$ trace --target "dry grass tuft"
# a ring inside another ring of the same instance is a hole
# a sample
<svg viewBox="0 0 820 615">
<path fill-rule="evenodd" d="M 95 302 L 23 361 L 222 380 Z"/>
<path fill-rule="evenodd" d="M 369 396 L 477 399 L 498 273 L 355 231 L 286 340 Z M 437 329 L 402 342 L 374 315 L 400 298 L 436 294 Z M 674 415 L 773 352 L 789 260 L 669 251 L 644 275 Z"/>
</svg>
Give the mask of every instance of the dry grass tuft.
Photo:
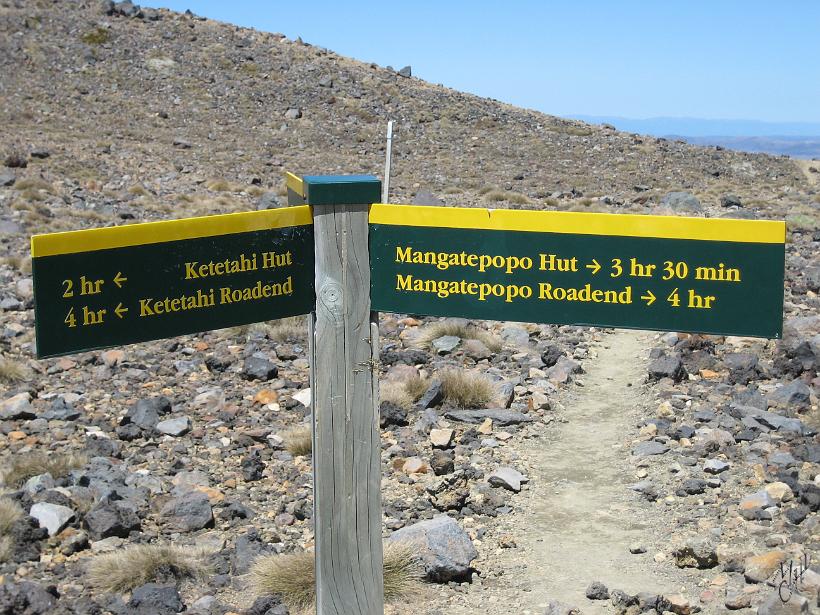
<svg viewBox="0 0 820 615">
<path fill-rule="evenodd" d="M 15 521 L 23 516 L 23 511 L 17 503 L 7 498 L 0 498 L 0 564 L 7 562 L 10 559 L 12 551 L 12 542 L 10 537 L 6 535 Z"/>
<path fill-rule="evenodd" d="M 433 340 L 443 336 L 455 336 L 465 339 L 475 339 L 484 343 L 487 348 L 493 352 L 499 352 L 502 348 L 502 344 L 501 340 L 489 333 L 480 329 L 473 325 L 465 324 L 455 321 L 447 320 L 432 323 L 423 328 L 416 340 L 417 344 L 423 347 L 429 348 Z"/>
<path fill-rule="evenodd" d="M 269 339 L 278 342 L 305 342 L 307 339 L 307 321 L 305 316 L 296 316 L 281 319 L 266 325 L 266 333 Z"/>
<path fill-rule="evenodd" d="M 282 434 L 286 449 L 294 456 L 309 456 L 312 452 L 312 429 L 310 425 L 303 424 L 292 428 Z"/>
<path fill-rule="evenodd" d="M 315 602 L 315 556 L 311 550 L 292 554 L 264 556 L 256 560 L 250 569 L 250 588 L 256 596 L 279 594 L 290 609 L 302 612 L 311 612 Z M 384 546 L 384 596 L 386 601 L 394 601 L 411 598 L 419 593 L 422 572 L 420 564 L 411 547 L 400 543 L 386 542 Z"/>
<path fill-rule="evenodd" d="M 391 382 L 386 382 L 380 385 L 379 394 L 380 402 L 389 402 L 397 406 L 406 410 L 410 410 L 415 400 L 409 393 L 403 383 Z"/>
<path fill-rule="evenodd" d="M 110 41 L 111 35 L 107 29 L 101 27 L 97 27 L 81 35 L 81 41 L 89 45 L 101 45 Z"/>
<path fill-rule="evenodd" d="M 31 257 L 11 256 L 0 258 L 0 264 L 3 264 L 13 268 L 24 274 L 31 274 Z"/>
<path fill-rule="evenodd" d="M 96 556 L 89 562 L 86 573 L 91 583 L 102 590 L 111 593 L 122 593 L 147 583 L 172 577 L 179 579 L 187 577 L 202 578 L 208 573 L 210 568 L 206 559 L 210 552 L 201 548 L 166 545 L 147 544 L 131 546 L 125 549 Z"/>
<path fill-rule="evenodd" d="M 204 187 L 213 192 L 239 192 L 242 190 L 242 186 L 228 182 L 227 180 L 221 179 L 215 179 L 206 182 Z"/>
<path fill-rule="evenodd" d="M 10 538 L 5 536 L 0 536 L 0 564 L 5 563 L 10 560 L 12 552 L 12 542 Z"/>
<path fill-rule="evenodd" d="M 517 192 L 497 190 L 492 190 L 484 194 L 485 199 L 494 202 L 506 201 L 511 203 L 520 204 L 527 204 L 531 202 L 527 196 Z"/>
<path fill-rule="evenodd" d="M 29 371 L 22 363 L 4 358 L 0 358 L 0 382 L 11 384 L 26 380 L 29 376 Z"/>
<path fill-rule="evenodd" d="M 18 180 L 14 185 L 13 188 L 18 191 L 23 191 L 30 190 L 37 191 L 42 190 L 48 192 L 52 192 L 52 186 L 47 182 L 38 178 L 27 178 Z"/>
<path fill-rule="evenodd" d="M 468 408 L 478 408 L 483 407 L 494 399 L 496 392 L 493 383 L 483 374 L 455 368 L 449 368 L 442 371 L 439 376 L 442 383 L 442 390 L 446 401 L 459 407 Z"/>
<path fill-rule="evenodd" d="M 23 511 L 19 505 L 13 500 L 6 498 L 0 498 L 0 536 L 7 534 L 14 522 L 23 515 Z"/>
<path fill-rule="evenodd" d="M 31 477 L 46 473 L 50 473 L 55 479 L 67 476 L 71 470 L 83 467 L 87 463 L 87 459 L 84 455 L 60 453 L 53 453 L 37 452 L 24 455 L 15 456 L 10 467 L 3 472 L 3 481 L 6 486 L 18 487 Z"/>
<path fill-rule="evenodd" d="M 429 387 L 429 380 L 418 375 L 412 376 L 404 382 L 404 388 L 407 393 L 412 399 L 414 403 L 426 392 Z"/>
</svg>

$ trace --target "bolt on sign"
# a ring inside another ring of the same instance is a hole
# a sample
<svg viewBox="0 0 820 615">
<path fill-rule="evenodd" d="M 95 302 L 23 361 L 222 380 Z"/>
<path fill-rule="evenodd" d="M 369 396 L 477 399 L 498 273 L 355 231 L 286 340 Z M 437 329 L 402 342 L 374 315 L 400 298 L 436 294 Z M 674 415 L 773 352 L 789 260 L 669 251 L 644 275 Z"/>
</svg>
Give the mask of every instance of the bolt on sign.
<svg viewBox="0 0 820 615">
<path fill-rule="evenodd" d="M 176 220 L 33 236 L 31 242 L 37 349 L 40 358 L 116 345 L 128 344 L 308 313 L 313 309 L 313 275 L 314 261 L 312 220 L 309 206 Z"/>
<path fill-rule="evenodd" d="M 566 324 L 779 338 L 782 332 L 783 289 L 785 252 L 785 222 L 657 216 L 452 208 L 373 204 L 370 214 L 371 301 L 373 310 L 418 314 L 556 324 Z"/>
</svg>

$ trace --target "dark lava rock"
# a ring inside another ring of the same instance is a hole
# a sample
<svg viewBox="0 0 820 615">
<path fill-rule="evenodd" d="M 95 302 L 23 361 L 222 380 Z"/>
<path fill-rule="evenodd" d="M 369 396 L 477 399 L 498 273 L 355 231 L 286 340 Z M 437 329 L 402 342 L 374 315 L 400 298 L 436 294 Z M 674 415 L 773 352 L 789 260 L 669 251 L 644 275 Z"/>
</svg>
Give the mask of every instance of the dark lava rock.
<svg viewBox="0 0 820 615">
<path fill-rule="evenodd" d="M 413 365 L 425 364 L 429 362 L 430 358 L 429 354 L 423 351 L 415 349 L 396 350 L 392 349 L 385 349 L 380 352 L 380 362 L 386 365 L 400 364 Z"/>
<path fill-rule="evenodd" d="M 47 589 L 36 583 L 24 581 L 18 583 L 6 582 L 0 584 L 0 615 L 52 615 L 55 611 L 57 596 L 56 589 L 52 588 Z"/>
<path fill-rule="evenodd" d="M 426 392 L 421 396 L 416 404 L 422 408 L 430 408 L 438 405 L 444 400 L 444 395 L 441 381 L 437 379 L 433 379 L 430 383 Z"/>
<path fill-rule="evenodd" d="M 133 615 L 174 615 L 184 610 L 184 605 L 176 588 L 172 586 L 167 586 L 149 583 L 135 589 L 127 605 Z"/>
<path fill-rule="evenodd" d="M 805 483 L 800 485 L 800 492 L 799 501 L 803 504 L 807 505 L 812 512 L 817 512 L 820 507 L 820 487 L 811 483 Z"/>
<path fill-rule="evenodd" d="M 196 491 L 191 491 L 169 500 L 162 508 L 160 514 L 166 521 L 166 527 L 174 531 L 187 532 L 202 529 L 208 527 L 213 527 L 214 522 L 213 513 L 208 497 L 203 493 Z"/>
<path fill-rule="evenodd" d="M 637 444 L 632 450 L 632 454 L 639 457 L 658 455 L 666 453 L 670 448 L 661 442 L 653 441 L 647 441 Z"/>
<path fill-rule="evenodd" d="M 692 193 L 682 191 L 667 193 L 661 200 L 661 205 L 668 207 L 676 211 L 698 212 L 702 212 L 703 208 L 699 200 Z"/>
<path fill-rule="evenodd" d="M 649 380 L 659 380 L 663 378 L 671 378 L 677 383 L 687 377 L 687 373 L 683 365 L 680 357 L 676 355 L 660 356 L 652 361 L 648 368 Z"/>
<path fill-rule="evenodd" d="M 170 412 L 172 408 L 171 400 L 163 396 L 150 398 L 139 400 L 135 405 L 130 408 L 124 417 L 120 420 L 120 425 L 127 425 L 132 424 L 136 425 L 142 429 L 152 431 L 159 421 L 159 417 Z"/>
<path fill-rule="evenodd" d="M 246 481 L 256 481 L 262 478 L 265 465 L 261 458 L 261 452 L 257 449 L 256 448 L 242 459 L 240 466 L 243 477 Z"/>
<path fill-rule="evenodd" d="M 227 502 L 220 511 L 218 515 L 222 519 L 230 521 L 237 519 L 252 519 L 256 514 L 252 508 L 238 502 Z"/>
<path fill-rule="evenodd" d="M 415 549 L 424 568 L 426 578 L 431 581 L 441 583 L 468 579 L 471 572 L 470 564 L 478 555 L 468 535 L 455 520 L 445 515 L 439 515 L 432 519 L 422 521 L 394 532 L 388 540 L 408 543 Z"/>
<path fill-rule="evenodd" d="M 810 402 L 811 389 L 802 381 L 797 379 L 784 386 L 776 388 L 767 397 L 768 400 L 776 405 L 787 407 L 801 407 L 808 406 Z"/>
<path fill-rule="evenodd" d="M 380 404 L 380 426 L 383 428 L 390 426 L 404 426 L 408 425 L 407 411 L 403 408 L 389 401 L 382 401 Z"/>
<path fill-rule="evenodd" d="M 9 538 L 11 543 L 11 551 L 10 558 L 12 562 L 19 563 L 30 561 L 38 561 L 40 558 L 40 549 L 41 545 L 40 541 L 48 537 L 48 532 L 46 528 L 40 528 L 37 520 L 29 516 L 25 516 L 16 520 L 9 529 L 6 534 Z"/>
<path fill-rule="evenodd" d="M 684 495 L 693 495 L 705 493 L 707 487 L 707 483 L 704 479 L 688 479 L 683 482 L 681 489 Z"/>
<path fill-rule="evenodd" d="M 541 354 L 541 359 L 546 367 L 553 367 L 564 354 L 560 347 L 555 344 L 549 344 Z"/>
<path fill-rule="evenodd" d="M 506 426 L 533 421 L 533 418 L 523 413 L 505 409 L 476 409 L 472 410 L 464 409 L 450 410 L 445 412 L 445 417 L 451 420 L 474 424 L 481 424 L 485 419 L 490 418 L 495 426 Z"/>
<path fill-rule="evenodd" d="M 430 465 L 435 475 L 439 476 L 449 474 L 454 471 L 454 455 L 452 451 L 448 450 L 434 449 Z"/>
<path fill-rule="evenodd" d="M 251 607 L 242 612 L 242 615 L 289 615 L 289 611 L 285 605 L 281 603 L 281 598 L 277 595 L 260 596 L 255 600 Z"/>
<path fill-rule="evenodd" d="M 250 356 L 245 360 L 242 373 L 245 378 L 249 380 L 269 380 L 278 377 L 278 367 L 267 358 L 256 356 Z"/>
<path fill-rule="evenodd" d="M 731 194 L 726 194 L 720 197 L 720 205 L 723 207 L 743 207 L 741 199 L 737 195 Z"/>
<path fill-rule="evenodd" d="M 723 360 L 725 365 L 729 371 L 728 380 L 729 384 L 747 384 L 751 381 L 759 378 L 761 373 L 759 367 L 759 361 L 757 356 L 752 353 L 730 353 L 725 356 Z"/>
<path fill-rule="evenodd" d="M 593 581 L 586 589 L 585 596 L 591 600 L 609 600 L 609 591 L 606 585 L 598 581 Z"/>
<path fill-rule="evenodd" d="M 81 413 L 73 407 L 73 405 L 67 402 L 61 397 L 56 397 L 50 405 L 49 409 L 40 415 L 43 419 L 50 420 L 73 421 L 81 417 Z"/>
<path fill-rule="evenodd" d="M 253 561 L 258 557 L 271 554 L 275 551 L 260 537 L 257 529 L 252 527 L 246 533 L 238 537 L 235 542 L 235 546 L 231 558 L 231 573 L 235 575 L 245 574 L 249 569 Z"/>
<path fill-rule="evenodd" d="M 794 525 L 798 525 L 803 522 L 811 511 L 808 506 L 802 505 L 797 506 L 786 510 L 784 514 L 788 521 Z"/>
<path fill-rule="evenodd" d="M 102 502 L 90 510 L 85 517 L 85 524 L 90 533 L 93 540 L 99 540 L 113 536 L 127 538 L 131 531 L 137 531 L 141 529 L 140 519 L 134 511 L 117 501 L 111 502 Z"/>
</svg>

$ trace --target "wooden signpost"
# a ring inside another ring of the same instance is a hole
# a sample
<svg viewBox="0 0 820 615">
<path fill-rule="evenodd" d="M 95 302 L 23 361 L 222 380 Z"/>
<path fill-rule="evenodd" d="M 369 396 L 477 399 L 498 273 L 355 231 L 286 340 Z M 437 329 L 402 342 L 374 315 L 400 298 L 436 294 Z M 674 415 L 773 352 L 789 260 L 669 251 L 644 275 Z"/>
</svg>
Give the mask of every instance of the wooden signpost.
<svg viewBox="0 0 820 615">
<path fill-rule="evenodd" d="M 289 208 L 35 236 L 32 247 L 38 358 L 309 313 L 313 436 L 314 507 L 317 615 L 375 615 L 383 613 L 381 477 L 379 423 L 377 310 L 484 319 L 780 337 L 782 324 L 785 225 L 781 222 L 378 205 L 382 184 L 373 176 L 287 176 Z"/>
</svg>

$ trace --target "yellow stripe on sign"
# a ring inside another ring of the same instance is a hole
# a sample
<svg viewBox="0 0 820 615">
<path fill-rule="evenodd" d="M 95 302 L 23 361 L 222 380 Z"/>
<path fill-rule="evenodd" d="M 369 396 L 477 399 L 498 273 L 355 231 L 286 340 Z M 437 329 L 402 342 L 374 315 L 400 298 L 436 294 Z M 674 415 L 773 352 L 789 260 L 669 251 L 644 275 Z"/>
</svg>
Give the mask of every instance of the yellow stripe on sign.
<svg viewBox="0 0 820 615">
<path fill-rule="evenodd" d="M 644 237 L 753 243 L 785 243 L 786 231 L 785 222 L 647 215 L 489 209 L 382 204 L 373 204 L 370 209 L 369 223 L 405 226 L 458 228 L 614 236 Z"/>
<path fill-rule="evenodd" d="M 290 172 L 286 172 L 286 184 L 288 188 L 301 197 L 305 199 L 304 183 L 302 179 L 296 175 Z"/>
<path fill-rule="evenodd" d="M 99 250 L 232 234 L 312 224 L 312 214 L 308 205 L 287 208 L 190 218 L 177 220 L 146 223 L 31 236 L 31 254 L 33 258 L 93 251 Z"/>
</svg>

